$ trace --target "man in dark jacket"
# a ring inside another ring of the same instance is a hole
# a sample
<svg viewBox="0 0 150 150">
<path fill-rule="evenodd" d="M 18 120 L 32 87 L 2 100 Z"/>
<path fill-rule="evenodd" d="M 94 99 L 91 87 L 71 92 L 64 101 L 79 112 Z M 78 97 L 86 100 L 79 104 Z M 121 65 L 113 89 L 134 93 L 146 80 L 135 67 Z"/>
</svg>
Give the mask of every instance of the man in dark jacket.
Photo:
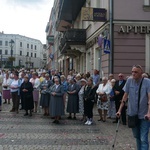
<svg viewBox="0 0 150 150">
<path fill-rule="evenodd" d="M 126 82 L 124 79 L 124 76 L 121 72 L 118 76 L 119 80 L 118 78 L 118 82 L 117 80 L 114 87 L 115 93 L 115 98 L 116 112 L 118 112 L 121 102 L 122 98 L 124 94 L 123 88 Z M 123 125 L 126 125 L 126 107 L 124 106 L 122 110 L 121 117 L 122 117 L 122 121 Z M 116 120 L 112 123 L 117 123 L 118 122 L 118 118 L 116 118 Z"/>
</svg>

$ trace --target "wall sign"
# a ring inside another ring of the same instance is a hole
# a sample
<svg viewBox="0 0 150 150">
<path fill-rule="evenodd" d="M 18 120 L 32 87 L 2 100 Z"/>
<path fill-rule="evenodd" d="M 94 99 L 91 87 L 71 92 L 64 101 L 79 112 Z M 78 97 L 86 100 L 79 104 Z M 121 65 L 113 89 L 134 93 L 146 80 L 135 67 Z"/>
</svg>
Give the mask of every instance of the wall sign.
<svg viewBox="0 0 150 150">
<path fill-rule="evenodd" d="M 107 19 L 107 10 L 103 8 L 98 8 L 86 7 L 82 7 L 81 14 L 82 21 L 92 21 L 105 22 Z"/>
<path fill-rule="evenodd" d="M 132 33 L 130 32 L 137 34 L 137 33 L 144 34 L 150 34 L 150 26 L 142 26 L 134 25 L 136 26 L 129 25 L 125 25 L 127 26 L 120 26 L 119 31 L 117 32 L 122 33 Z"/>
</svg>

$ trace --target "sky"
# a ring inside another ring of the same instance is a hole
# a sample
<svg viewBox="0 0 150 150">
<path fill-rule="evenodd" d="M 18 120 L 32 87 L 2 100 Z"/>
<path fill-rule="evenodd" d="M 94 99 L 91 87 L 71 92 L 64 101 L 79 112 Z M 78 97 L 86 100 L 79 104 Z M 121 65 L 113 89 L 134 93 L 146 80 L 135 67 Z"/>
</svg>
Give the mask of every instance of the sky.
<svg viewBox="0 0 150 150">
<path fill-rule="evenodd" d="M 45 31 L 47 23 L 49 20 L 51 9 L 53 6 L 54 0 L 0 0 L 0 32 L 2 32 L 2 31 L 7 34 L 18 34 L 40 40 L 44 45 L 46 42 L 46 35 Z"/>
</svg>

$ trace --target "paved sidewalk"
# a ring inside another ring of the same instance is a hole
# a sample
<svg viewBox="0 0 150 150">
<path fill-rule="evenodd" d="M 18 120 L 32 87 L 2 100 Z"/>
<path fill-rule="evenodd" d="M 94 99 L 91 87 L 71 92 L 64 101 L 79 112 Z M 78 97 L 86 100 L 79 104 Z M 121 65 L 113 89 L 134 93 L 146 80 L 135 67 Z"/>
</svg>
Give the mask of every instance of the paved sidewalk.
<svg viewBox="0 0 150 150">
<path fill-rule="evenodd" d="M 11 109 L 11 105 L 5 104 L 3 106 L 3 110 L 0 114 L 0 150 L 111 150 L 114 138 L 116 131 L 116 124 L 113 124 L 111 119 L 104 123 L 97 121 L 98 119 L 96 108 L 94 110 L 95 115 L 94 119 L 95 121 L 92 126 L 87 126 L 83 124 L 80 120 L 81 116 L 77 115 L 77 120 L 67 120 L 65 115 L 62 119 L 60 125 L 56 125 L 52 123 L 53 120 L 48 117 L 42 116 L 41 112 L 33 115 L 32 117 L 26 116 L 28 117 L 23 117 L 24 111 L 20 111 L 19 114 L 11 113 L 8 111 Z M 135 150 L 135 141 L 129 128 L 120 124 L 116 143 L 115 148 L 117 150 Z"/>
</svg>

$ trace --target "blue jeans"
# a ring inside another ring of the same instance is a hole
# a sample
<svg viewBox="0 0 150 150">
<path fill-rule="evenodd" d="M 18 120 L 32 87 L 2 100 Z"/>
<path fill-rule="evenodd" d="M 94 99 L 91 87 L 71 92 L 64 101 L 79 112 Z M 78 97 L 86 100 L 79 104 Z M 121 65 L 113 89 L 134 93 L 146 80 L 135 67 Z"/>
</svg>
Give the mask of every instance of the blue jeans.
<svg viewBox="0 0 150 150">
<path fill-rule="evenodd" d="M 141 119 L 140 119 L 138 124 L 137 127 L 133 128 L 132 129 L 133 134 L 136 139 L 137 149 L 138 150 L 149 150 L 148 136 L 149 130 L 149 122 L 147 120 Z"/>
</svg>

